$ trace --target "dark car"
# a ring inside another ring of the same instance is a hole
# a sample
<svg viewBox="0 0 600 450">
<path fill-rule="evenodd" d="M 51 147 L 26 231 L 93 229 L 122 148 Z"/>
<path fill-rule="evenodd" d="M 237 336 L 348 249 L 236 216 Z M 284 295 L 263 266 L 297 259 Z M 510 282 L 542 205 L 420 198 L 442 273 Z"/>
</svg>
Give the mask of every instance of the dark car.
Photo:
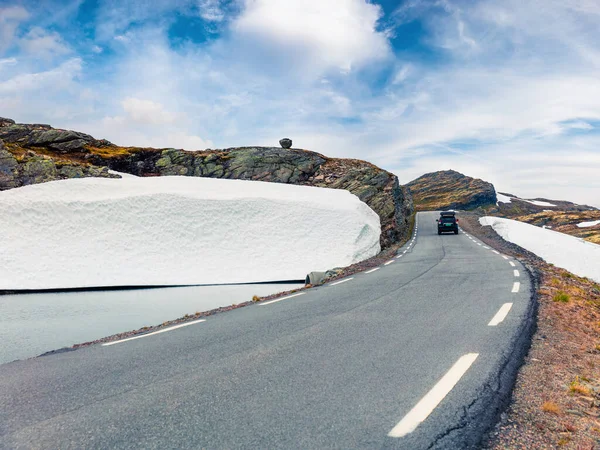
<svg viewBox="0 0 600 450">
<path fill-rule="evenodd" d="M 444 211 L 440 213 L 440 217 L 441 218 L 437 219 L 438 225 L 438 235 L 440 235 L 444 232 L 454 232 L 454 234 L 458 234 L 458 220 L 455 216 L 455 211 Z"/>
</svg>

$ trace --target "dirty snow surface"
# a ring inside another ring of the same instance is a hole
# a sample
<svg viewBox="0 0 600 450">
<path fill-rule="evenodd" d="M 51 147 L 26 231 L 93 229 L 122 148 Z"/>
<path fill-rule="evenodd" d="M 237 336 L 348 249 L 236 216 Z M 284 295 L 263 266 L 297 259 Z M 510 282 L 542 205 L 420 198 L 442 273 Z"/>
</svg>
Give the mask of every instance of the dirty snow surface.
<svg viewBox="0 0 600 450">
<path fill-rule="evenodd" d="M 307 273 L 348 265 L 376 255 L 380 250 L 380 222 L 377 214 L 349 191 L 252 181 L 181 177 L 161 177 L 143 178 L 129 177 L 121 179 L 86 178 L 56 181 L 0 192 L 0 235 L 2 239 L 0 250 L 0 290 L 73 288 L 82 287 L 245 283 L 304 279 Z"/>
<path fill-rule="evenodd" d="M 567 270 L 577 275 L 600 282 L 600 246 L 566 234 L 509 219 L 500 218 L 487 216 L 479 219 L 481 225 L 489 225 L 504 239 L 528 250 L 550 263 Z"/>
</svg>

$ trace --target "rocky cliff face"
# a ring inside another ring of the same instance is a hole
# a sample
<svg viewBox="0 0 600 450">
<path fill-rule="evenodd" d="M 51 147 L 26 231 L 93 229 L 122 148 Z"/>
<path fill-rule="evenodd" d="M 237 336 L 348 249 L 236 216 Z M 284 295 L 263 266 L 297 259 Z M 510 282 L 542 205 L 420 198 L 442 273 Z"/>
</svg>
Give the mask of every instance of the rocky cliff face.
<svg viewBox="0 0 600 450">
<path fill-rule="evenodd" d="M 481 207 L 495 206 L 497 201 L 495 189 L 492 184 L 479 179 L 472 178 L 452 170 L 427 173 L 406 185 L 410 191 L 417 210 L 473 209 Z"/>
<path fill-rule="evenodd" d="M 97 140 L 88 135 L 72 131 L 54 129 L 47 125 L 15 124 L 11 119 L 0 119 L 0 139 L 6 143 L 6 150 L 0 150 L 0 190 L 57 179 L 81 176 L 115 176 L 108 173 L 108 169 L 140 176 L 164 176 L 171 175 L 253 180 L 350 190 L 380 215 L 382 230 L 381 245 L 385 248 L 408 234 L 410 217 L 413 212 L 412 200 L 407 189 L 399 185 L 396 176 L 365 161 L 349 159 L 335 159 L 307 150 L 264 147 L 233 148 L 220 150 L 186 151 L 172 148 L 166 149 L 119 147 L 105 140 Z M 28 165 L 37 167 L 32 178 L 24 168 Z"/>
</svg>

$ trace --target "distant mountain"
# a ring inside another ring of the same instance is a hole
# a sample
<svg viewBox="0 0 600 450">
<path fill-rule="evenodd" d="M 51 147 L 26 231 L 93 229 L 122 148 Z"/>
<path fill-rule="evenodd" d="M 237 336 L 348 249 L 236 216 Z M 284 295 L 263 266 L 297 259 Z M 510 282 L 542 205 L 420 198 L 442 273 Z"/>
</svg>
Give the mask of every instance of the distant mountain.
<svg viewBox="0 0 600 450">
<path fill-rule="evenodd" d="M 492 207 L 496 205 L 497 199 L 494 187 L 491 183 L 464 175 L 453 170 L 445 170 L 426 174 L 412 181 L 406 185 L 410 191 L 416 209 L 422 211 L 430 210 L 463 209 L 467 210 L 484 207 Z"/>
<path fill-rule="evenodd" d="M 442 210 L 446 209 L 469 210 L 477 209 L 483 214 L 508 218 L 551 229 L 584 239 L 600 245 L 600 210 L 587 205 L 581 205 L 568 201 L 543 198 L 524 199 L 512 194 L 496 192 L 494 186 L 490 183 L 464 175 L 451 169 L 426 174 L 407 184 L 413 198 L 416 210 Z"/>
</svg>

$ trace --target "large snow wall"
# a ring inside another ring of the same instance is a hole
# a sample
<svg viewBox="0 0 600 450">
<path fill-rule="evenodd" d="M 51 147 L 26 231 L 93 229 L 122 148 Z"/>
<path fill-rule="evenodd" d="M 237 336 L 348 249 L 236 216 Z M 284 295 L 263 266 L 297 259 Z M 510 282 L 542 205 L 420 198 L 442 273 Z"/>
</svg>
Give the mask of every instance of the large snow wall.
<svg viewBox="0 0 600 450">
<path fill-rule="evenodd" d="M 349 265 L 376 255 L 380 250 L 380 219 L 375 212 L 348 191 L 263 182 L 186 177 L 129 177 L 121 179 L 86 178 L 56 181 L 0 192 L 0 290 L 28 290 L 97 287 L 243 283 L 303 280 L 308 272 Z"/>
</svg>

